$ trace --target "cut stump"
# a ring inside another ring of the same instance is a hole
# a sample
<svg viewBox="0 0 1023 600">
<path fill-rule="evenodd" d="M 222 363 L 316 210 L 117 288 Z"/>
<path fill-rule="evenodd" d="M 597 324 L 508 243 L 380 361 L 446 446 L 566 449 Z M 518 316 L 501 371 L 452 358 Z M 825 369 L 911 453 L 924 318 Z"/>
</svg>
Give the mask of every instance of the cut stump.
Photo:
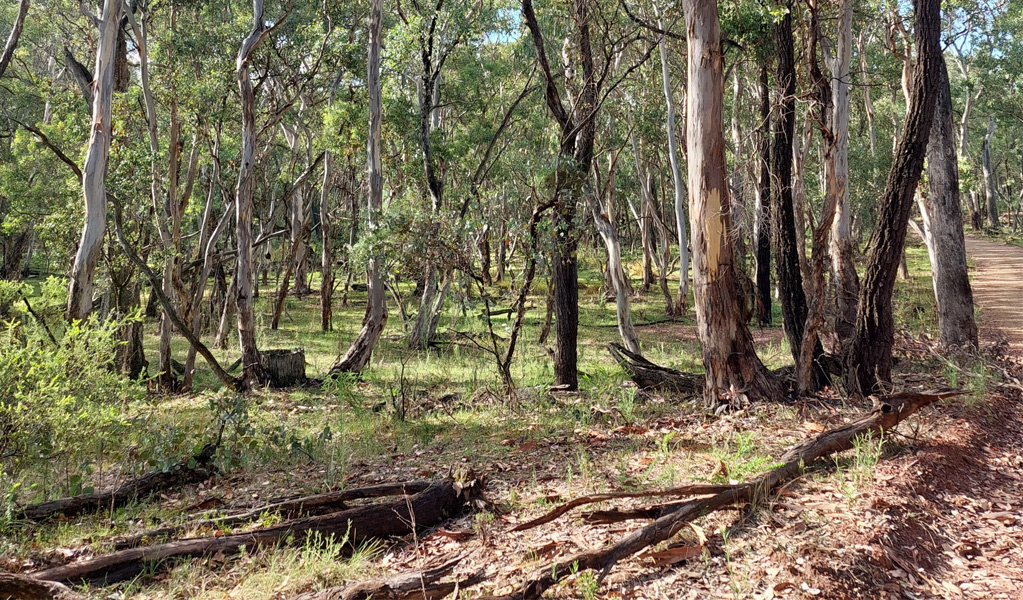
<svg viewBox="0 0 1023 600">
<path fill-rule="evenodd" d="M 305 369 L 305 356 L 304 347 L 295 349 L 284 349 L 268 350 L 260 352 L 264 368 L 269 373 L 274 387 L 279 388 L 286 388 L 304 384 L 307 380 Z"/>
</svg>

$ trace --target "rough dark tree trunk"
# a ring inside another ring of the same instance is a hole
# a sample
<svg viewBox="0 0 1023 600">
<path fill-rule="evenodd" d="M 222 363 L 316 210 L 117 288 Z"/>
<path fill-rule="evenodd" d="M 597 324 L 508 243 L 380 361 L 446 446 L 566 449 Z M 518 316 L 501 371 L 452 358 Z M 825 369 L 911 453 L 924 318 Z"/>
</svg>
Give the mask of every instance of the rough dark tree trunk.
<svg viewBox="0 0 1023 600">
<path fill-rule="evenodd" d="M 849 389 L 865 395 L 880 389 L 891 381 L 892 347 L 894 340 L 894 321 L 892 305 L 894 284 L 905 242 L 908 223 L 916 189 L 922 169 L 935 108 L 941 61 L 940 36 L 940 0 L 915 0 L 914 30 L 917 50 L 917 65 L 913 72 L 911 95 L 902 138 L 899 142 L 884 190 L 880 198 L 877 222 L 868 247 L 865 275 L 861 288 L 855 334 L 847 361 L 846 385 Z"/>
<path fill-rule="evenodd" d="M 774 249 L 784 327 L 793 357 L 798 362 L 807 312 L 807 305 L 803 285 L 793 205 L 792 173 L 793 140 L 795 125 L 795 104 L 796 82 L 792 17 L 790 10 L 776 25 L 777 77 L 782 96 L 775 127 L 772 161 L 774 185 L 772 197 Z"/>
<path fill-rule="evenodd" d="M 760 69 L 760 115 L 758 150 L 760 161 L 759 178 L 756 194 L 756 205 L 754 233 L 756 250 L 756 270 L 757 314 L 759 326 L 770 326 L 772 319 L 771 251 L 772 226 L 771 221 L 771 196 L 770 127 L 770 91 L 768 81 L 768 69 L 765 63 Z"/>
</svg>

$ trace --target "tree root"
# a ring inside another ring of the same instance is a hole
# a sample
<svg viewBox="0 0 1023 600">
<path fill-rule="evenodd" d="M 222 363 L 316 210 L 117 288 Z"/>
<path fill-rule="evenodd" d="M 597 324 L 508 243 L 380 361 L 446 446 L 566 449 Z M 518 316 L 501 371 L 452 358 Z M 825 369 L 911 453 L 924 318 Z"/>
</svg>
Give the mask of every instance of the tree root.
<svg viewBox="0 0 1023 600">
<path fill-rule="evenodd" d="M 617 343 L 609 343 L 608 348 L 609 352 L 616 361 L 629 375 L 640 388 L 657 390 L 687 396 L 701 395 L 703 392 L 704 376 L 685 373 L 657 365 L 638 354 L 634 353 Z"/>
</svg>

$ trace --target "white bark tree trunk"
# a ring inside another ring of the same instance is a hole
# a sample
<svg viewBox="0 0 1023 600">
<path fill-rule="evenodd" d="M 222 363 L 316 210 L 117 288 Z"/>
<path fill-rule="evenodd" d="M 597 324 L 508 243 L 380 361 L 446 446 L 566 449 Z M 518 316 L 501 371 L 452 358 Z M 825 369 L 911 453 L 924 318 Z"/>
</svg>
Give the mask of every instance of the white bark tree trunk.
<svg viewBox="0 0 1023 600">
<path fill-rule="evenodd" d="M 242 379 L 247 386 L 269 384 L 269 376 L 262 364 L 256 341 L 253 288 L 254 280 L 252 250 L 253 241 L 252 232 L 257 132 L 255 118 L 255 96 L 250 74 L 250 59 L 255 48 L 267 33 L 264 18 L 263 0 L 253 0 L 253 27 L 241 45 L 237 59 L 236 73 L 240 94 L 242 113 L 242 143 L 238 181 L 236 192 L 236 236 L 238 249 L 235 275 L 236 283 L 235 301 L 237 310 L 237 321 L 243 369 Z"/>
<path fill-rule="evenodd" d="M 380 77 L 382 0 L 372 0 L 369 24 L 367 74 L 369 105 L 368 166 L 369 189 L 368 202 L 368 225 L 371 235 L 382 208 L 381 117 L 381 84 Z M 381 255 L 373 254 L 367 264 L 368 300 L 362 330 L 345 355 L 331 367 L 331 372 L 360 372 L 369 363 L 372 352 L 385 326 L 387 317 L 382 274 L 383 262 Z"/>
<path fill-rule="evenodd" d="M 835 279 L 837 310 L 835 324 L 835 331 L 839 341 L 851 338 L 854 334 L 859 283 L 854 261 L 855 245 L 852 226 L 852 212 L 850 202 L 848 153 L 850 110 L 849 87 L 852 46 L 852 0 L 841 0 L 837 41 L 837 50 L 832 70 L 831 88 L 833 101 L 832 128 L 835 146 L 834 155 L 834 173 L 835 213 L 831 231 L 831 244 L 832 272 Z"/>
<path fill-rule="evenodd" d="M 613 225 L 598 206 L 595 196 L 591 203 L 592 214 L 596 228 L 604 243 L 608 254 L 608 272 L 614 288 L 618 328 L 624 344 L 631 352 L 641 353 L 639 338 L 632 321 L 628 288 L 626 284 L 619 239 Z"/>
<path fill-rule="evenodd" d="M 667 46 L 666 39 L 662 36 L 659 42 L 661 65 L 662 84 L 667 107 L 666 128 L 668 143 L 669 162 L 671 167 L 674 195 L 674 207 L 676 219 L 678 243 L 680 251 L 679 284 L 676 306 L 678 314 L 684 314 L 688 304 L 689 278 L 689 244 L 685 210 L 687 201 L 685 184 L 683 180 L 679 156 L 678 144 L 675 127 L 676 115 L 676 104 L 671 88 Z M 663 23 L 658 13 L 658 27 L 663 29 Z"/>
<path fill-rule="evenodd" d="M 991 229 L 996 230 L 1000 228 L 995 179 L 991 153 L 991 146 L 995 129 L 995 121 L 993 116 L 989 116 L 987 130 L 984 140 L 982 151 L 982 164 L 985 187 L 985 194 L 987 205 L 987 217 Z"/>
<path fill-rule="evenodd" d="M 94 276 L 105 236 L 107 209 L 105 179 L 107 171 L 111 138 L 111 129 L 116 43 L 121 16 L 122 0 L 105 0 L 103 12 L 99 25 L 100 36 L 97 50 L 90 136 L 84 161 L 82 182 L 85 211 L 85 221 L 72 269 L 69 286 L 69 296 L 66 314 L 68 320 L 85 319 L 91 311 Z"/>
</svg>

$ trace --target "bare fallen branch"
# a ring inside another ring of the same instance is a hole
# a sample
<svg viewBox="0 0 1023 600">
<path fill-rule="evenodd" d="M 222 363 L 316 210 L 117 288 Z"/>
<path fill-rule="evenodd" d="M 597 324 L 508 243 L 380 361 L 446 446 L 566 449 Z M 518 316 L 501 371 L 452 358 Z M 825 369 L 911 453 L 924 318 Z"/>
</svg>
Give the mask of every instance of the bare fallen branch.
<svg viewBox="0 0 1023 600">
<path fill-rule="evenodd" d="M 227 527 L 254 521 L 264 514 L 278 515 L 284 518 L 292 518 L 301 514 L 320 514 L 347 509 L 345 503 L 349 501 L 419 493 L 428 488 L 433 482 L 423 480 L 398 483 L 389 483 L 329 492 L 275 502 L 239 513 L 154 529 L 114 541 L 114 548 L 123 549 L 136 547 L 149 540 L 175 536 L 190 529 Z"/>
<path fill-rule="evenodd" d="M 304 544 L 309 534 L 316 533 L 325 538 L 334 535 L 338 540 L 345 536 L 353 547 L 366 540 L 407 534 L 417 529 L 434 525 L 476 499 L 478 488 L 470 474 L 457 479 L 450 477 L 437 481 L 415 495 L 405 495 L 393 501 L 363 506 L 317 516 L 295 519 L 273 526 L 242 533 L 213 537 L 184 539 L 146 547 L 129 549 L 82 561 L 33 573 L 36 578 L 49 581 L 111 583 L 135 576 L 149 564 L 172 558 L 198 557 L 220 553 L 227 555 L 238 553 L 243 546 L 250 551 L 257 547 L 285 543 Z"/>
<path fill-rule="evenodd" d="M 616 361 L 630 376 L 641 389 L 651 389 L 688 396 L 702 394 L 704 382 L 704 376 L 685 373 L 657 365 L 638 354 L 632 352 L 617 343 L 610 343 L 607 348 Z"/>
<path fill-rule="evenodd" d="M 648 547 L 669 539 L 694 519 L 729 506 L 748 503 L 764 498 L 801 473 L 805 467 L 820 459 L 852 448 L 856 438 L 869 434 L 880 435 L 894 428 L 901 422 L 922 408 L 944 398 L 961 395 L 963 391 L 931 394 L 908 392 L 877 398 L 874 410 L 853 420 L 847 425 L 827 431 L 788 451 L 782 458 L 783 464 L 746 483 L 731 486 L 712 497 L 694 500 L 680 504 L 672 511 L 622 538 L 599 549 L 580 552 L 538 569 L 528 576 L 519 590 L 511 594 L 493 597 L 488 600 L 523 600 L 539 598 L 547 590 L 569 575 L 590 570 L 598 571 L 600 582 L 619 561 Z"/>
</svg>

